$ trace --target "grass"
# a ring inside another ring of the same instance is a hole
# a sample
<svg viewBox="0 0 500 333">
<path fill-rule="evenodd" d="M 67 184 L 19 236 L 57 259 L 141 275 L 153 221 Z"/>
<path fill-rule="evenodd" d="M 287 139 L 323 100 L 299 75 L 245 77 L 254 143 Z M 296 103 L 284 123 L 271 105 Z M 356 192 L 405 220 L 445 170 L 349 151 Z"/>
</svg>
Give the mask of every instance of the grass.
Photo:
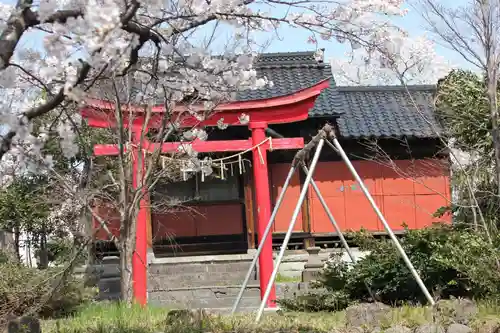
<svg viewBox="0 0 500 333">
<path fill-rule="evenodd" d="M 103 303 L 89 306 L 81 310 L 77 315 L 66 319 L 44 321 L 43 333 L 81 333 L 85 332 L 100 333 L 156 333 L 160 332 L 171 333 L 198 332 L 202 331 L 214 333 L 233 332 L 300 332 L 304 331 L 311 332 L 329 332 L 332 328 L 339 327 L 344 321 L 344 316 L 342 312 L 325 315 L 317 313 L 310 314 L 292 313 L 283 315 L 273 314 L 266 314 L 257 327 L 254 323 L 255 315 L 251 314 L 231 316 L 214 316 L 204 322 L 201 328 L 195 323 L 180 323 L 180 326 L 166 322 L 168 310 L 163 308 L 148 307 L 144 309 L 138 306 L 127 307 L 116 303 Z"/>
<path fill-rule="evenodd" d="M 276 283 L 290 283 L 301 282 L 302 278 L 298 276 L 292 277 L 294 276 L 288 276 L 278 273 L 276 279 Z"/>
<path fill-rule="evenodd" d="M 274 333 L 278 332 L 297 333 L 330 333 L 337 332 L 341 333 L 346 331 L 345 312 L 330 313 L 300 313 L 266 314 L 259 325 L 254 324 L 255 315 L 251 314 L 231 316 L 213 316 L 201 323 L 175 322 L 167 322 L 168 310 L 164 308 L 148 307 L 144 309 L 138 306 L 127 307 L 116 303 L 99 303 L 85 307 L 73 317 L 61 320 L 44 321 L 43 328 L 43 333 L 188 333 L 205 332 L 218 333 L 233 332 L 238 333 L 263 332 Z M 432 314 L 430 308 L 420 307 L 405 306 L 395 309 L 387 322 L 380 323 L 380 327 L 385 328 L 395 324 L 399 324 L 409 327 L 415 327 L 421 324 L 432 321 Z M 491 302 L 484 302 L 479 304 L 479 313 L 471 326 L 476 329 L 480 326 L 493 323 L 500 324 L 500 304 Z"/>
</svg>

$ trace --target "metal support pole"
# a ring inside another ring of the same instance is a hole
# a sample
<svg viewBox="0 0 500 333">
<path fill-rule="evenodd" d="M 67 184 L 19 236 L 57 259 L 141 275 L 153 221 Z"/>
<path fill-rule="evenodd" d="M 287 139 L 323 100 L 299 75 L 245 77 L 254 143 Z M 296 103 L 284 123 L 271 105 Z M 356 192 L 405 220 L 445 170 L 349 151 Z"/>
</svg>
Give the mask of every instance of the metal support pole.
<svg viewBox="0 0 500 333">
<path fill-rule="evenodd" d="M 342 244 L 346 250 L 352 262 L 353 263 L 357 262 L 341 230 L 331 212 L 317 186 L 314 180 L 312 178 L 311 180 L 311 184 L 318 198 L 335 230 L 336 231 L 338 232 L 340 240 Z M 302 166 L 306 174 L 309 172 L 306 166 Z"/>
<path fill-rule="evenodd" d="M 355 264 L 357 260 L 354 256 L 344 236 L 333 215 L 331 212 L 314 180 L 311 178 L 311 184 L 318 198 L 335 230 L 338 234 L 342 244 L 344 247 L 350 258 L 352 263 Z M 366 281 L 364 281 L 365 286 L 372 299 L 376 301 L 375 296 Z M 302 167 L 305 173 L 308 174 L 308 169 L 303 163 Z"/>
<path fill-rule="evenodd" d="M 275 280 L 279 269 L 279 266 L 282 260 L 287 246 L 294 228 L 296 221 L 301 209 L 302 205 L 307 193 L 308 189 L 310 183 L 320 155 L 322 149 L 324 144 L 324 139 L 321 139 L 318 144 L 313 158 L 310 167 L 311 171 L 307 174 L 306 179 L 304 183 L 296 206 L 291 219 L 290 224 L 285 237 L 276 261 L 270 280 L 267 285 L 265 293 L 260 305 L 257 315 L 256 320 L 257 324 L 261 318 Z"/>
<path fill-rule="evenodd" d="M 435 303 L 431 295 L 422 280 L 420 276 L 414 267 L 401 245 L 391 228 L 367 189 L 362 180 L 349 159 L 342 147 L 336 138 L 333 138 L 333 143 L 336 148 L 352 174 L 358 183 L 364 194 L 369 201 L 371 205 L 378 217 L 382 222 L 386 231 L 394 243 L 398 251 L 402 257 L 406 265 L 411 272 L 414 278 L 427 299 L 430 305 L 434 306 Z"/>
<path fill-rule="evenodd" d="M 283 200 L 285 195 L 285 193 L 296 170 L 296 166 L 292 166 L 288 174 L 278 198 L 267 226 L 263 235 L 262 236 L 262 240 L 259 244 L 256 255 L 255 255 L 253 260 L 247 273 L 238 295 L 232 309 L 231 314 L 234 314 L 237 310 L 249 281 L 253 271 L 257 264 L 260 254 L 262 251 L 265 241 L 270 233 L 275 220 L 275 218 Z"/>
</svg>

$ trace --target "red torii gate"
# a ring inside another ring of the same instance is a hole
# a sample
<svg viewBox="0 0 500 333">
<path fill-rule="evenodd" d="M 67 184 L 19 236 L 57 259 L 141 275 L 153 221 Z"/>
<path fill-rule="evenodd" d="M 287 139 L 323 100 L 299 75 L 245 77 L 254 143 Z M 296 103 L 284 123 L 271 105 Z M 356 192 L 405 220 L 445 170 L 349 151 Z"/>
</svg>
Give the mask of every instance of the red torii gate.
<svg viewBox="0 0 500 333">
<path fill-rule="evenodd" d="M 310 87 L 288 95 L 266 99 L 226 103 L 216 107 L 214 115 L 201 122 L 190 115 L 181 120 L 181 127 L 202 126 L 215 126 L 221 118 L 225 124 L 242 126 L 238 118 L 243 113 L 249 116 L 248 126 L 252 133 L 251 138 L 246 140 L 208 141 L 194 141 L 192 145 L 194 150 L 201 153 L 212 152 L 234 152 L 248 150 L 266 140 L 265 130 L 269 124 L 290 123 L 307 119 L 309 113 L 321 91 L 329 86 L 329 78 Z M 254 182 L 257 216 L 257 230 L 259 243 L 270 218 L 271 208 L 267 159 L 267 149 L 300 149 L 304 147 L 304 138 L 287 138 L 285 139 L 272 139 L 272 148 L 269 141 L 252 150 Z M 136 247 L 133 257 L 133 288 L 135 300 L 142 305 L 147 304 L 147 288 L 148 208 L 148 196 L 144 195 L 137 218 Z M 138 187 L 137 171 L 145 166 L 138 163 L 138 145 L 151 153 L 160 148 L 162 153 L 173 152 L 183 143 L 152 143 L 140 138 L 145 118 L 144 107 L 123 107 L 122 122 L 128 127 L 131 123 L 132 137 L 133 177 L 133 187 Z M 99 100 L 89 100 L 80 112 L 91 127 L 108 128 L 115 127 L 117 123 L 114 110 L 115 103 Z M 268 237 L 259 258 L 259 272 L 261 296 L 263 296 L 273 270 L 272 238 Z M 116 156 L 120 152 L 117 144 L 99 144 L 94 146 L 94 155 L 99 156 Z M 162 122 L 164 106 L 155 106 L 146 129 L 158 128 Z M 273 288 L 268 301 L 268 307 L 275 307 L 275 289 Z M 186 107 L 178 106 L 173 113 L 186 111 Z M 203 107 L 199 106 L 198 111 L 203 112 Z"/>
</svg>

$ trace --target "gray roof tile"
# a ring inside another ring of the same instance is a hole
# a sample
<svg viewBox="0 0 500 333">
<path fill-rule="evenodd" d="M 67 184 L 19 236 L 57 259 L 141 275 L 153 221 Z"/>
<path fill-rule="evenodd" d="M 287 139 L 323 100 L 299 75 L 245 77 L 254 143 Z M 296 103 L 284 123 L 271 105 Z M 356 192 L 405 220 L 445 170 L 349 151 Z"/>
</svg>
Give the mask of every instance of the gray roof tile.
<svg viewBox="0 0 500 333">
<path fill-rule="evenodd" d="M 344 87 L 335 87 L 333 78 L 330 87 L 324 90 L 318 98 L 314 107 L 310 112 L 310 117 L 327 117 L 338 116 L 337 123 L 341 136 L 345 138 L 394 137 L 434 138 L 442 130 L 434 115 L 432 104 L 432 97 L 434 90 L 434 86 L 408 86 L 408 91 L 403 86 Z M 295 52 L 293 53 L 282 53 L 262 54 L 257 61 L 255 66 L 258 73 L 261 77 L 265 76 L 275 84 L 272 88 L 241 92 L 237 97 L 238 100 L 260 99 L 285 95 L 309 87 L 322 80 L 331 76 L 330 66 L 315 61 L 313 52 Z M 414 104 L 418 105 L 417 109 Z"/>
<path fill-rule="evenodd" d="M 432 104 L 433 86 L 408 86 L 408 91 L 403 86 L 376 86 L 372 87 L 337 87 L 332 90 L 333 97 L 336 101 L 335 105 L 339 108 L 337 112 L 343 113 L 337 120 L 340 135 L 345 138 L 378 137 L 402 137 L 435 138 L 442 129 L 435 116 Z"/>
<path fill-rule="evenodd" d="M 259 77 L 265 77 L 274 84 L 271 88 L 267 87 L 263 89 L 242 91 L 237 94 L 236 100 L 249 100 L 262 99 L 292 94 L 298 90 L 310 87 L 322 80 L 331 77 L 331 70 L 329 66 L 323 63 L 317 62 L 314 58 L 314 52 L 295 52 L 291 53 L 269 53 L 260 55 L 255 63 L 255 67 Z M 330 87 L 319 96 L 314 107 L 310 112 L 310 116 L 320 116 L 331 115 L 335 113 L 335 107 L 328 91 L 330 91 L 334 85 L 333 79 Z"/>
<path fill-rule="evenodd" d="M 407 137 L 428 138 L 437 137 L 432 127 L 442 130 L 433 114 L 432 104 L 433 86 L 409 86 L 410 96 L 404 87 L 396 86 L 354 87 L 336 87 L 332 78 L 330 87 L 322 91 L 309 115 L 311 117 L 335 117 L 341 137 L 355 139 L 373 137 Z M 242 91 L 237 94 L 236 100 L 254 100 L 287 95 L 311 86 L 331 76 L 331 70 L 328 64 L 315 61 L 314 52 L 292 52 L 290 53 L 268 53 L 259 55 L 255 65 L 258 75 L 267 77 L 275 85 L 263 89 Z M 97 96 L 105 97 L 101 95 L 104 90 L 97 86 L 93 88 Z M 410 94 L 419 107 L 418 111 L 413 105 Z"/>
</svg>

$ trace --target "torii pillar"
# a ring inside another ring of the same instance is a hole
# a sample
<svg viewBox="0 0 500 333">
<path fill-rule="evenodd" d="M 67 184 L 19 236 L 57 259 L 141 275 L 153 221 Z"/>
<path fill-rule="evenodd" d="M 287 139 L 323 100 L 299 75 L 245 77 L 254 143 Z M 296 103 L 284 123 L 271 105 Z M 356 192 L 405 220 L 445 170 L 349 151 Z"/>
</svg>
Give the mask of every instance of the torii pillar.
<svg viewBox="0 0 500 333">
<path fill-rule="evenodd" d="M 207 141 L 195 141 L 191 143 L 194 150 L 200 153 L 246 151 L 266 140 L 265 129 L 271 124 L 290 123 L 307 119 L 309 110 L 313 108 L 316 99 L 324 88 L 329 87 L 329 78 L 308 88 L 300 90 L 292 94 L 266 99 L 228 103 L 217 106 L 212 117 L 201 122 L 190 116 L 183 117 L 181 127 L 206 126 L 217 126 L 219 121 L 234 126 L 241 126 L 240 117 L 243 113 L 249 116 L 249 127 L 253 136 L 247 140 Z M 262 237 L 271 216 L 271 202 L 266 151 L 272 147 L 267 142 L 252 150 L 255 194 L 257 214 L 257 229 L 259 242 L 263 242 Z M 147 303 L 147 258 L 148 238 L 147 217 L 148 211 L 147 192 L 141 200 L 137 223 L 136 248 L 133 259 L 134 296 L 137 302 L 143 305 Z M 91 127 L 109 128 L 117 126 L 114 103 L 100 100 L 89 100 L 81 113 Z M 147 128 L 162 128 L 165 106 L 155 106 L 148 118 L 145 114 L 145 107 L 123 107 L 122 122 L 126 126 L 132 123 L 132 130 L 142 128 L 145 119 L 150 118 Z M 141 138 L 134 131 L 132 150 L 134 174 L 145 166 L 138 163 L 139 145 L 146 151 L 153 152 L 161 149 L 161 153 L 175 152 L 182 143 L 152 143 Z M 267 238 L 259 258 L 259 271 L 261 298 L 262 299 L 273 270 L 272 236 Z M 272 149 L 301 149 L 304 145 L 304 138 L 287 138 L 285 139 L 273 139 Z M 101 144 L 94 147 L 94 155 L 119 155 L 118 146 L 113 144 Z M 268 300 L 268 307 L 275 307 L 276 296 L 274 287 Z M 185 114 L 186 107 L 180 105 L 173 112 Z M 139 181 L 135 178 L 133 187 L 137 188 Z M 199 113 L 204 113 L 204 107 L 199 105 Z M 190 106 L 191 112 L 197 108 Z"/>
<path fill-rule="evenodd" d="M 148 240 L 148 215 L 150 205 L 147 191 L 142 182 L 145 170 L 145 154 L 137 148 L 141 142 L 141 130 L 135 130 L 132 134 L 133 145 L 132 152 L 132 185 L 135 191 L 140 190 L 143 192 L 139 204 L 139 210 L 137 215 L 136 228 L 135 251 L 133 252 L 132 265 L 133 292 L 135 301 L 141 305 L 147 304 L 147 268 L 148 264 L 147 260 Z M 138 157 L 142 154 L 141 158 Z"/>
<path fill-rule="evenodd" d="M 269 177 L 267 158 L 267 149 L 261 153 L 257 148 L 252 151 L 252 161 L 255 193 L 257 220 L 257 227 L 258 243 L 265 242 L 264 246 L 259 257 L 259 278 L 261 282 L 260 289 L 261 299 L 263 299 L 267 284 L 263 284 L 262 281 L 269 281 L 271 277 L 274 268 L 272 244 L 272 236 L 268 237 L 264 241 L 262 237 L 264 233 L 271 215 L 271 203 Z M 263 122 L 252 122 L 248 125 L 252 133 L 252 143 L 254 146 L 266 139 L 266 135 L 265 131 L 267 127 L 267 123 Z M 267 302 L 267 307 L 275 307 L 276 293 L 274 284 Z"/>
<path fill-rule="evenodd" d="M 139 146 L 141 142 L 142 128 L 133 127 L 132 130 L 132 140 L 130 145 L 132 161 L 132 186 L 134 190 L 140 190 L 143 192 L 139 205 L 139 210 L 137 214 L 135 242 L 136 246 L 132 258 L 132 275 L 134 300 L 141 305 L 147 304 L 147 254 L 148 248 L 152 247 L 151 237 L 150 212 L 149 194 L 143 184 L 139 176 L 143 177 L 145 170 L 145 153 L 139 151 Z M 94 146 L 94 156 L 115 156 L 119 155 L 119 149 L 118 145 L 98 145 Z M 96 127 L 105 127 L 103 126 L 93 126 Z"/>
</svg>

